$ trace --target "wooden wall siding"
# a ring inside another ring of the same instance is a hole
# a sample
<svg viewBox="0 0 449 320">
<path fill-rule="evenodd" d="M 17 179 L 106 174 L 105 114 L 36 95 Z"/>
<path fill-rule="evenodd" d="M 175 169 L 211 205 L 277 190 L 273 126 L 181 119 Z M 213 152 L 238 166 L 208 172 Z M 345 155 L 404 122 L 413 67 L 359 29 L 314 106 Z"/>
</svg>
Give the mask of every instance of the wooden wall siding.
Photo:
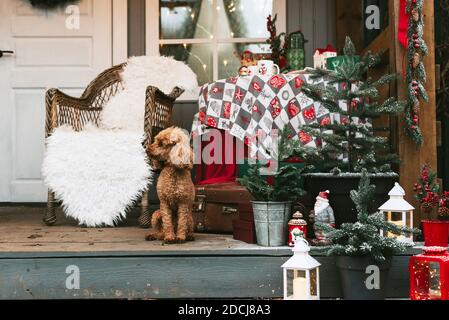
<svg viewBox="0 0 449 320">
<path fill-rule="evenodd" d="M 344 46 L 345 38 L 348 34 L 350 36 L 357 50 L 360 51 L 363 49 L 363 23 L 362 0 L 335 0 L 336 7 L 335 8 L 335 12 L 336 20 L 335 24 L 336 32 L 336 47 L 340 55 Z"/>
<path fill-rule="evenodd" d="M 313 54 L 315 49 L 318 48 L 326 47 L 329 43 L 336 46 L 335 11 L 335 0 L 288 0 L 287 5 L 287 31 L 292 32 L 300 30 L 304 33 L 306 39 L 310 41 L 305 45 L 306 53 L 306 66 L 313 66 Z"/>
<path fill-rule="evenodd" d="M 139 56 L 145 54 L 145 0 L 128 0 L 128 56 Z"/>
<path fill-rule="evenodd" d="M 198 111 L 198 101 L 185 101 L 176 103 L 173 112 L 173 124 L 189 131 L 190 132 L 194 116 Z"/>
</svg>

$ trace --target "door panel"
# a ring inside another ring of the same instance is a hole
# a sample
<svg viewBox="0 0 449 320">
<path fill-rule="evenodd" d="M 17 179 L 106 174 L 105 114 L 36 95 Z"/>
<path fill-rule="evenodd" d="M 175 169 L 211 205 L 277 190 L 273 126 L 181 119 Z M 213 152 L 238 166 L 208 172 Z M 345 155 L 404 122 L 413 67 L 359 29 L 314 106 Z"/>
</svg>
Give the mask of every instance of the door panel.
<svg viewBox="0 0 449 320">
<path fill-rule="evenodd" d="M 46 190 L 40 173 L 44 149 L 44 130 L 45 114 L 44 95 L 47 88 L 56 87 L 70 94 L 79 95 L 87 84 L 98 74 L 112 65 L 112 0 L 84 0 L 80 2 L 80 29 L 68 29 L 65 22 L 71 17 L 62 10 L 51 12 L 45 12 L 31 8 L 25 1 L 9 0 L 1 0 L 0 8 L 0 50 L 15 50 L 15 55 L 6 55 L 0 59 L 0 202 L 45 202 Z"/>
</svg>

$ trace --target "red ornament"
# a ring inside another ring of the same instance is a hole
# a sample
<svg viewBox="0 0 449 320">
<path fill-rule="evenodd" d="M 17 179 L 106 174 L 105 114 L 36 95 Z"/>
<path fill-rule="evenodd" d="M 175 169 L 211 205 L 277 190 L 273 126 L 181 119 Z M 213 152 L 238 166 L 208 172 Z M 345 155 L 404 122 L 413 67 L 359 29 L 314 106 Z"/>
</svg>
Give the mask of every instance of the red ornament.
<svg viewBox="0 0 449 320">
<path fill-rule="evenodd" d="M 426 247 L 423 254 L 413 256 L 409 262 L 410 284 L 410 296 L 411 300 L 449 300 L 449 254 L 445 247 Z"/>
<path fill-rule="evenodd" d="M 289 233 L 288 244 L 291 247 L 293 247 L 296 236 L 298 236 L 302 237 L 306 239 L 307 235 L 307 222 L 303 219 L 303 214 L 298 211 L 293 214 L 292 218 L 288 223 L 288 229 Z"/>
</svg>

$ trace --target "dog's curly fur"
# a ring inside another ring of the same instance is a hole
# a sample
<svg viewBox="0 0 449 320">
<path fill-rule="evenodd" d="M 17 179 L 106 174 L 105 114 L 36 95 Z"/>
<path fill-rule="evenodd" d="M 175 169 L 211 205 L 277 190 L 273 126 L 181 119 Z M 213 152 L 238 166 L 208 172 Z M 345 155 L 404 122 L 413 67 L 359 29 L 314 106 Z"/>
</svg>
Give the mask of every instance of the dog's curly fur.
<svg viewBox="0 0 449 320">
<path fill-rule="evenodd" d="M 193 166 L 193 153 L 189 143 L 189 137 L 179 128 L 175 127 L 171 127 L 160 132 L 155 138 L 154 142 L 148 147 L 148 151 L 153 169 L 162 169 L 157 184 L 157 193 L 160 200 L 160 209 L 154 212 L 152 218 L 152 224 L 153 230 L 146 236 L 146 240 L 162 240 L 166 243 L 180 243 L 194 240 L 194 224 L 192 212 L 192 208 L 195 197 L 195 189 L 192 181 L 190 172 Z"/>
</svg>

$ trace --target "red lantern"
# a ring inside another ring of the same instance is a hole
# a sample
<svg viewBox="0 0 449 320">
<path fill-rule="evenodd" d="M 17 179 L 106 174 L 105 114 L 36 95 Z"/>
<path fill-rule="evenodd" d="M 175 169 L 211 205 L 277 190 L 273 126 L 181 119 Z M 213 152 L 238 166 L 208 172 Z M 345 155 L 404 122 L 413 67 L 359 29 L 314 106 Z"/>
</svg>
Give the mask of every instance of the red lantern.
<svg viewBox="0 0 449 320">
<path fill-rule="evenodd" d="M 296 236 L 300 236 L 304 238 L 305 239 L 307 235 L 307 223 L 303 218 L 303 214 L 298 211 L 293 214 L 292 218 L 288 223 L 289 238 L 288 241 L 289 246 L 292 247 L 294 246 L 294 241 Z"/>
<path fill-rule="evenodd" d="M 423 254 L 417 255 L 412 257 L 409 262 L 410 284 L 410 294 L 411 300 L 449 300 L 449 252 L 443 247 L 425 247 Z"/>
</svg>

